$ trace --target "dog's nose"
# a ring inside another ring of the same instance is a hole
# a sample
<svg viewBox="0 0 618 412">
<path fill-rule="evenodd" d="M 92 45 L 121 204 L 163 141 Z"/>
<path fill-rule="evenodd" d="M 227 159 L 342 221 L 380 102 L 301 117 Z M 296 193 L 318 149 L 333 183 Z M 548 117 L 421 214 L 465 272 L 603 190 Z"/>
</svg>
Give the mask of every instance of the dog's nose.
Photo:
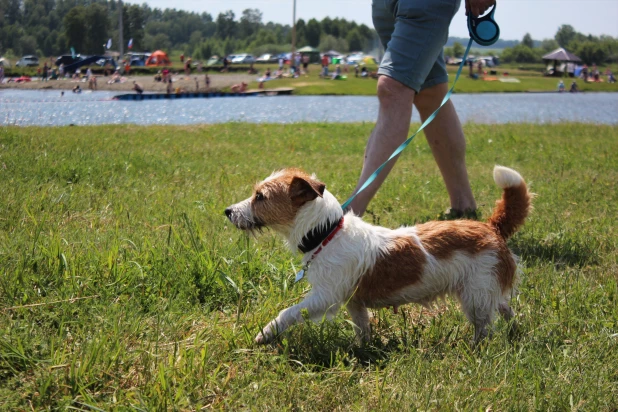
<svg viewBox="0 0 618 412">
<path fill-rule="evenodd" d="M 224 214 L 225 212 L 225 214 L 229 219 L 232 213 L 232 209 L 230 208 L 226 208 Z"/>
</svg>

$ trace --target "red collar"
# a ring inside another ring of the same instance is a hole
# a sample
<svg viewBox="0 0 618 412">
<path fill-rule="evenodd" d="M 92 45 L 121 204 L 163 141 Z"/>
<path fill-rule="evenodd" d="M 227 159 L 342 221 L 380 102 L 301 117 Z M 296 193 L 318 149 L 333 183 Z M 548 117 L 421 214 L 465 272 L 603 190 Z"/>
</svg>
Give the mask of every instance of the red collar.
<svg viewBox="0 0 618 412">
<path fill-rule="evenodd" d="M 321 251 L 333 238 L 339 230 L 343 227 L 344 221 L 344 217 L 342 216 L 334 230 L 327 236 L 321 244 L 319 248 L 314 252 L 309 260 L 310 261 L 314 259 Z"/>
</svg>

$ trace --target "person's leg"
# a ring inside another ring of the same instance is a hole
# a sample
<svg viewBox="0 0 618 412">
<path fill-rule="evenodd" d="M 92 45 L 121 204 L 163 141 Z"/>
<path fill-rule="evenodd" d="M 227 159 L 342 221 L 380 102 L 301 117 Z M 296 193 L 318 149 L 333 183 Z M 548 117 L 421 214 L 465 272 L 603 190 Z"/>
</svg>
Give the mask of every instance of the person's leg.
<svg viewBox="0 0 618 412">
<path fill-rule="evenodd" d="M 383 75 L 379 77 L 378 82 L 379 113 L 376 125 L 367 143 L 362 171 L 354 194 L 358 190 L 375 170 L 390 157 L 397 147 L 406 140 L 410 125 L 413 103 L 415 94 L 414 90 L 391 78 Z M 370 185 L 353 200 L 350 207 L 356 215 L 362 216 L 371 200 L 395 164 L 396 159 L 392 160 L 383 170 Z"/>
<path fill-rule="evenodd" d="M 451 208 L 459 211 L 476 210 L 476 205 L 468 178 L 465 159 L 466 142 L 460 122 L 452 101 L 449 100 L 441 109 L 436 117 L 424 130 L 429 145 L 443 177 L 450 198 Z M 414 103 L 420 114 L 422 121 L 429 117 L 441 103 L 448 90 L 448 83 L 441 83 L 421 90 L 416 96 Z"/>
<path fill-rule="evenodd" d="M 368 142 L 362 171 L 355 192 L 363 185 L 366 180 L 393 152 L 407 137 L 416 90 L 422 90 L 422 86 L 448 82 L 448 77 L 443 66 L 436 63 L 441 56 L 443 47 L 448 37 L 448 27 L 459 6 L 459 0 L 400 0 L 396 1 L 373 2 L 372 15 L 375 28 L 386 50 L 378 72 L 378 96 L 380 103 L 377 123 Z M 369 202 L 375 194 L 393 166 L 394 160 L 380 174 L 373 183 L 353 200 L 350 207 L 357 215 L 363 215 Z"/>
</svg>

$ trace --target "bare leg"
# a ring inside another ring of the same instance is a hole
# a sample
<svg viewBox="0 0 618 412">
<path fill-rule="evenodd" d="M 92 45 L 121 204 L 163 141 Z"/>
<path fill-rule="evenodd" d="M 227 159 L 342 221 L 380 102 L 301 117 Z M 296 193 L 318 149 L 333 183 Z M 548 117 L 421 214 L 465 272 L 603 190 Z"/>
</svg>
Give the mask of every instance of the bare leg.
<svg viewBox="0 0 618 412">
<path fill-rule="evenodd" d="M 476 210 L 476 203 L 469 183 L 465 161 L 466 142 L 460 122 L 452 102 L 448 101 L 441 109 L 438 115 L 424 130 L 429 145 L 443 177 L 450 198 L 451 208 L 463 211 L 467 209 Z M 415 105 L 419 111 L 422 120 L 425 121 L 439 106 L 448 90 L 448 83 L 442 83 L 422 90 L 415 98 Z"/>
<path fill-rule="evenodd" d="M 369 341 L 370 337 L 371 327 L 370 329 L 369 314 L 367 308 L 363 305 L 353 301 L 349 301 L 346 306 L 349 313 L 355 326 L 356 336 L 359 342 L 365 342 Z"/>
<path fill-rule="evenodd" d="M 387 76 L 380 76 L 378 80 L 378 96 L 380 104 L 377 122 L 367 144 L 362 172 L 354 192 L 355 193 L 378 167 L 387 160 L 397 147 L 406 140 L 410 125 L 413 103 L 415 94 L 414 90 Z M 351 209 L 359 216 L 363 215 L 369 203 L 387 176 L 394 165 L 395 161 L 391 161 L 376 178 L 374 182 L 356 197 L 350 205 Z"/>
</svg>

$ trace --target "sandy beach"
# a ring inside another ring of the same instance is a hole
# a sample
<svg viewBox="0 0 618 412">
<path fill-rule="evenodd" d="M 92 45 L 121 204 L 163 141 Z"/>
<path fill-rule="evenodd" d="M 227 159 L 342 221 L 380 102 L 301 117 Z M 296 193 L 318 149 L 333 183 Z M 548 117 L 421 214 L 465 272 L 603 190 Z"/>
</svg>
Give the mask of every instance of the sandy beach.
<svg viewBox="0 0 618 412">
<path fill-rule="evenodd" d="M 97 76 L 97 90 L 125 92 L 129 92 L 133 90 L 133 80 L 141 85 L 146 92 L 165 92 L 167 88 L 167 84 L 155 81 L 153 76 L 127 76 L 122 78 L 127 80 L 122 83 L 107 83 L 112 77 Z M 78 83 L 82 89 L 88 89 L 88 83 L 84 80 L 80 81 L 67 79 L 44 81 L 33 77 L 31 82 L 19 83 L 12 82 L 0 84 L 0 89 L 5 89 L 9 88 L 13 89 L 48 90 L 72 90 Z M 256 79 L 256 75 L 240 74 L 209 74 L 211 89 L 220 89 L 234 85 L 244 81 L 248 83 Z M 196 78 L 198 82 L 199 90 L 205 90 L 206 87 L 204 74 L 193 74 L 189 76 L 179 75 L 172 76 L 174 89 L 179 88 L 189 91 L 196 91 Z"/>
</svg>

